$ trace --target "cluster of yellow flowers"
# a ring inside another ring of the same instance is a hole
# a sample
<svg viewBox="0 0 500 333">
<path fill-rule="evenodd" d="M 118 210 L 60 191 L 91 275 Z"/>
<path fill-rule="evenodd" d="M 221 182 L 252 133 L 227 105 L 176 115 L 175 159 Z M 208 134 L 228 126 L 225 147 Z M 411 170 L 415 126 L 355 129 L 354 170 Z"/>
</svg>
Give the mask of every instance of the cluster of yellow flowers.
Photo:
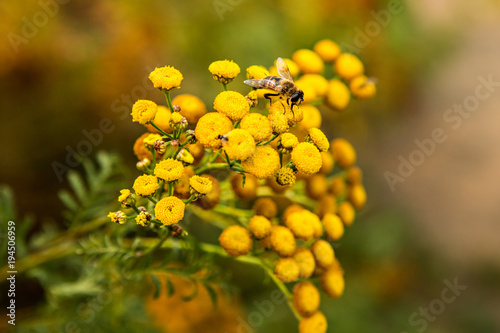
<svg viewBox="0 0 500 333">
<path fill-rule="evenodd" d="M 144 125 L 148 132 L 139 137 L 134 145 L 134 151 L 138 159 L 137 167 L 143 174 L 138 176 L 132 187 L 135 193 L 127 189 L 122 190 L 118 200 L 130 213 L 123 211 L 109 213 L 112 222 L 123 224 L 132 219 L 143 228 L 153 223 L 171 230 L 174 236 L 182 235 L 177 224 L 183 219 L 186 205 L 195 204 L 204 209 L 221 208 L 221 184 L 209 172 L 224 169 L 228 171 L 226 179 L 239 203 L 231 210 L 244 212 L 247 219 L 227 227 L 219 237 L 220 246 L 231 256 L 251 255 L 274 267 L 275 278 L 284 283 L 298 282 L 293 289 L 292 300 L 295 312 L 300 319 L 299 332 L 326 332 L 327 326 L 325 316 L 319 311 L 320 293 L 314 284 L 306 279 L 319 276 L 321 287 L 329 297 L 340 297 L 344 289 L 343 271 L 336 257 L 331 243 L 339 240 L 344 233 L 344 228 L 353 224 L 356 210 L 362 209 L 366 201 L 361 171 L 356 165 L 356 152 L 348 141 L 340 138 L 329 141 L 321 129 L 322 115 L 317 107 L 344 110 L 352 98 L 365 99 L 375 95 L 375 83 L 365 75 L 363 63 L 354 55 L 342 52 L 336 43 L 330 40 L 322 40 L 315 45 L 313 50 L 302 49 L 295 52 L 290 59 L 285 59 L 296 86 L 304 92 L 304 104 L 293 109 L 281 97 L 268 104 L 263 97 L 269 90 L 253 89 L 245 95 L 227 88 L 240 72 L 240 67 L 232 61 L 225 60 L 213 62 L 208 68 L 214 79 L 222 84 L 224 89 L 213 100 L 213 112 L 207 112 L 207 107 L 199 98 L 190 94 L 179 94 L 171 101 L 170 92 L 181 85 L 183 77 L 179 71 L 169 66 L 155 69 L 149 76 L 153 84 L 166 95 L 167 106 L 159 106 L 150 100 L 139 100 L 132 106 L 132 120 Z M 247 79 L 258 79 L 277 74 L 277 69 L 254 65 L 246 69 Z M 332 79 L 322 76 L 327 64 L 333 68 Z"/>
</svg>

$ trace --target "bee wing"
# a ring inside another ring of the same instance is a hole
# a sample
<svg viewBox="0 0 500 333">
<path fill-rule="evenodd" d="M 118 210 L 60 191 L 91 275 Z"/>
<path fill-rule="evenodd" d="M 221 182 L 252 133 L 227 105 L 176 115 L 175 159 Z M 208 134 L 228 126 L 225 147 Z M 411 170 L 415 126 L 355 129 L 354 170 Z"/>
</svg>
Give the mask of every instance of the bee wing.
<svg viewBox="0 0 500 333">
<path fill-rule="evenodd" d="M 279 57 L 276 62 L 276 66 L 278 73 L 281 77 L 285 79 L 293 82 L 293 78 L 289 71 L 288 67 L 285 61 L 280 57 Z"/>
<path fill-rule="evenodd" d="M 276 89 L 276 84 L 273 80 L 265 79 L 248 79 L 250 80 L 245 80 L 244 83 L 250 86 L 258 89 L 262 88 L 271 89 Z"/>
</svg>

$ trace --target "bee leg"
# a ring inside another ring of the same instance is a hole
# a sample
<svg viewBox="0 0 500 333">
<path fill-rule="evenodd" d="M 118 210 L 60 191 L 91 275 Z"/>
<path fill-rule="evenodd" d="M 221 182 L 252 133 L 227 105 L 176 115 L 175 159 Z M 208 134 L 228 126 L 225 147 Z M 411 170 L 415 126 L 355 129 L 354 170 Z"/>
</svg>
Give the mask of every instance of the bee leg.
<svg viewBox="0 0 500 333">
<path fill-rule="evenodd" d="M 275 93 L 277 94 L 267 93 L 265 95 L 264 93 L 264 98 L 268 99 L 271 105 L 272 101 L 272 98 L 270 98 L 274 96 L 278 96 L 281 94 Z"/>
</svg>

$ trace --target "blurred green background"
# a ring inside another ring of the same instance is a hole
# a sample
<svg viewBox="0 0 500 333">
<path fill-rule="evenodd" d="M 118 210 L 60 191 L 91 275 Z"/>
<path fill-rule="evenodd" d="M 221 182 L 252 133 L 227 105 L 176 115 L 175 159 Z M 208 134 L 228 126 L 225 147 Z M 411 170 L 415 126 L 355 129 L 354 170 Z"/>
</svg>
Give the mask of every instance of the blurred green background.
<svg viewBox="0 0 500 333">
<path fill-rule="evenodd" d="M 110 118 L 114 127 L 91 152 L 91 157 L 100 149 L 118 151 L 131 168 L 136 162 L 131 145 L 144 130 L 125 116 L 136 98 L 147 98 L 163 104 L 163 97 L 146 78 L 154 66 L 173 65 L 184 74 L 182 89 L 173 93 L 194 93 L 209 105 L 220 88 L 206 69 L 213 60 L 232 59 L 243 69 L 254 64 L 270 66 L 277 57 L 290 57 L 295 49 L 312 47 L 317 40 L 331 38 L 346 48 L 353 47 L 365 64 L 368 75 L 378 79 L 378 96 L 366 102 L 354 101 L 345 112 L 325 114 L 322 129 L 331 137 L 346 137 L 357 147 L 369 199 L 367 207 L 346 234 L 336 251 L 346 271 L 346 294 L 338 300 L 323 300 L 321 309 L 329 317 L 330 332 L 500 332 L 500 182 L 497 174 L 500 166 L 500 91 L 495 91 L 454 131 L 441 118 L 447 110 L 474 93 L 480 76 L 500 82 L 500 2 L 493 0 L 450 0 L 402 1 L 402 11 L 383 22 L 376 19 L 393 1 L 372 0 L 306 1 L 209 0 L 140 2 L 120 0 L 82 1 L 7 1 L 0 2 L 0 35 L 4 36 L 0 49 L 0 107 L 3 117 L 0 127 L 0 139 L 3 156 L 0 160 L 0 183 L 10 185 L 15 193 L 19 215 L 34 214 L 38 226 L 61 219 L 62 206 L 56 192 L 64 186 L 53 169 L 54 162 L 65 164 L 67 149 L 75 149 L 85 137 L 82 131 L 96 129 L 103 118 Z M 391 190 L 384 176 L 385 171 L 397 173 L 400 155 L 406 158 L 417 148 L 414 141 L 429 138 L 434 128 L 444 128 L 448 138 L 404 181 Z M 269 297 L 273 287 L 262 285 L 262 274 L 244 271 L 234 273 L 235 282 L 240 286 L 242 309 L 246 315 L 256 310 L 255 304 Z M 441 297 L 446 280 L 451 282 L 456 278 L 468 288 L 425 325 L 412 315 Z M 254 331 L 259 332 L 295 332 L 296 324 L 285 305 L 281 305 Z M 240 75 L 232 88 L 241 90 L 244 73 Z M 230 268 L 241 270 L 246 268 L 237 265 Z M 378 26 L 379 30 L 366 30 Z"/>
</svg>

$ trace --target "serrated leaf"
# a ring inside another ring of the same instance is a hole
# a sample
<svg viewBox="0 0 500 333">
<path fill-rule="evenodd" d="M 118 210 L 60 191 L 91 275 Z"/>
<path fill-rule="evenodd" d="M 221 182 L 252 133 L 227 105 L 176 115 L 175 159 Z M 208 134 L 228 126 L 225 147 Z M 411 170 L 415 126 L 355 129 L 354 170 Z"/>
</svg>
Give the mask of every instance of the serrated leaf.
<svg viewBox="0 0 500 333">
<path fill-rule="evenodd" d="M 246 183 L 246 175 L 245 173 L 241 173 L 242 177 L 242 187 L 244 187 Z"/>
<path fill-rule="evenodd" d="M 88 182 L 89 182 L 89 187 L 92 189 L 96 188 L 99 184 L 98 183 L 98 175 L 96 169 L 94 165 L 91 161 L 90 159 L 85 159 L 81 162 L 85 170 Z"/>
<path fill-rule="evenodd" d="M 87 190 L 85 186 L 84 182 L 81 176 L 78 172 L 72 170 L 68 172 L 68 180 L 70 184 L 70 185 L 78 199 L 81 203 L 84 203 L 87 197 Z"/>
<path fill-rule="evenodd" d="M 216 292 L 207 282 L 203 282 L 203 285 L 209 294 L 212 302 L 212 303 L 214 310 L 217 306 L 218 297 Z"/>
<path fill-rule="evenodd" d="M 174 286 L 171 280 L 168 276 L 165 276 L 165 278 L 167 289 L 167 293 L 168 297 L 172 296 L 174 294 L 175 290 Z"/>
<path fill-rule="evenodd" d="M 78 203 L 75 201 L 73 197 L 68 191 L 64 190 L 60 190 L 58 193 L 58 196 L 59 198 L 69 210 L 73 212 L 77 210 L 79 207 Z"/>
<path fill-rule="evenodd" d="M 157 299 L 159 297 L 161 290 L 161 283 L 159 279 L 156 275 L 152 274 L 150 276 L 152 280 L 153 284 L 155 288 L 154 295 L 153 294 L 154 299 Z"/>
</svg>

